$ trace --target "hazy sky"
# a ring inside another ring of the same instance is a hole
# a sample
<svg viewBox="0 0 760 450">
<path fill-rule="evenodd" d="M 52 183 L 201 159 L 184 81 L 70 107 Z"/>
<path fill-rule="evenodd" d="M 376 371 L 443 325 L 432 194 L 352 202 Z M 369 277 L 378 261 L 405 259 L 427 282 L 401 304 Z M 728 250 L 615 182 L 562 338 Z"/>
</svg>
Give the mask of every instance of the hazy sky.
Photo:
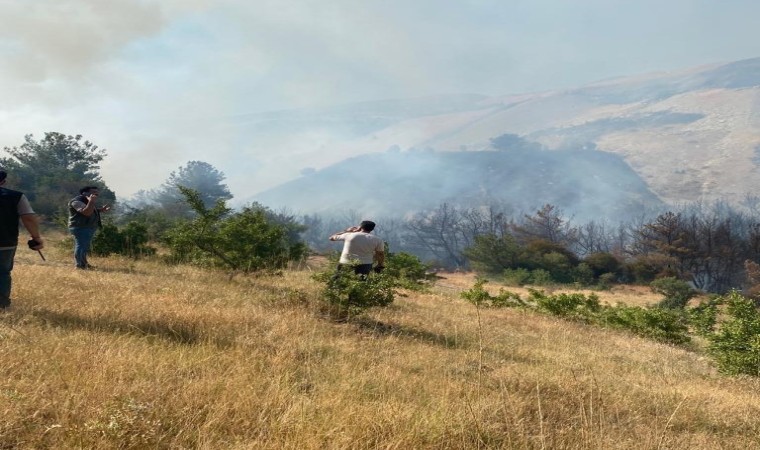
<svg viewBox="0 0 760 450">
<path fill-rule="evenodd" d="M 227 174 L 233 194 L 243 198 L 264 186 L 257 182 L 273 149 L 249 144 L 251 134 L 229 124 L 231 118 L 246 113 L 382 99 L 456 93 L 507 94 L 570 87 L 606 78 L 760 56 L 760 3 L 756 0 L 381 0 L 159 0 L 0 0 L 0 56 L 5 64 L 0 74 L 0 147 L 19 145 L 28 132 L 40 137 L 47 130 L 81 135 L 110 151 L 101 173 L 121 197 L 160 184 L 172 170 L 195 158 L 209 162 Z"/>
</svg>

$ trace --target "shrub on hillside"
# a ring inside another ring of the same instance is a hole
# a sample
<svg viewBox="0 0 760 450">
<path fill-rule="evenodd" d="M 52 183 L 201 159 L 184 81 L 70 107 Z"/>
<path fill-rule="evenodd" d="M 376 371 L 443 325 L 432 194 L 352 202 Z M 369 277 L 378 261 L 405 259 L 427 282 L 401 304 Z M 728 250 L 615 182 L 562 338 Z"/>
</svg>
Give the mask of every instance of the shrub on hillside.
<svg viewBox="0 0 760 450">
<path fill-rule="evenodd" d="M 676 311 L 660 308 L 645 308 L 633 306 L 617 305 L 601 309 L 598 319 L 600 324 L 610 327 L 628 330 L 640 336 L 650 338 L 658 341 L 675 344 L 683 344 L 689 342 L 687 321 L 684 316 Z"/>
<path fill-rule="evenodd" d="M 252 204 L 235 213 L 221 200 L 211 209 L 207 209 L 198 193 L 180 186 L 179 188 L 188 203 L 197 214 L 194 219 L 180 223 L 166 233 L 165 238 L 171 252 L 169 259 L 173 262 L 184 262 L 214 267 L 221 267 L 246 273 L 262 270 L 273 270 L 283 268 L 288 262 L 301 259 L 305 256 L 307 249 L 304 243 L 290 240 L 288 227 L 275 222 L 270 211 L 266 208 L 257 204 Z"/>
<path fill-rule="evenodd" d="M 479 307 L 507 307 L 526 306 L 518 294 L 501 289 L 497 295 L 492 295 L 483 287 L 488 281 L 484 278 L 478 278 L 471 289 L 463 291 L 460 296 L 467 301 Z"/>
<path fill-rule="evenodd" d="M 591 294 L 587 296 L 581 293 L 567 294 L 563 293 L 551 295 L 539 290 L 529 290 L 528 299 L 522 299 L 518 294 L 502 290 L 495 296 L 484 290 L 485 279 L 479 279 L 472 288 L 461 293 L 462 298 L 478 306 L 503 307 L 520 307 L 550 315 L 618 329 L 624 329 L 640 336 L 675 344 L 682 344 L 689 341 L 687 322 L 684 315 L 677 312 L 660 308 L 649 308 L 601 305 L 597 295 Z"/>
<path fill-rule="evenodd" d="M 322 283 L 321 297 L 326 303 L 328 313 L 335 318 L 343 319 L 359 314 L 372 307 L 382 307 L 390 305 L 395 299 L 397 285 L 392 277 L 381 273 L 372 273 L 366 277 L 355 275 L 352 269 L 348 267 L 338 271 L 328 270 L 315 274 L 313 278 Z"/>
<path fill-rule="evenodd" d="M 650 285 L 653 292 L 665 296 L 657 305 L 658 307 L 672 309 L 683 309 L 691 298 L 695 297 L 699 293 L 686 282 L 673 277 L 664 277 L 653 281 Z"/>
<path fill-rule="evenodd" d="M 719 329 L 708 335 L 709 345 L 709 351 L 716 361 L 720 370 L 725 373 L 732 374 L 742 374 L 760 376 L 760 314 L 752 299 L 743 296 L 734 290 L 720 299 L 726 306 L 725 311 L 726 319 L 721 322 Z"/>
<path fill-rule="evenodd" d="M 542 291 L 531 289 L 529 291 L 529 303 L 534 305 L 537 310 L 556 316 L 569 317 L 590 321 L 592 317 L 601 307 L 598 296 L 594 294 L 586 295 L 579 293 L 568 294 L 564 293 L 549 295 Z"/>
<path fill-rule="evenodd" d="M 127 256 L 134 258 L 155 254 L 156 249 L 148 245 L 148 235 L 147 228 L 142 224 L 135 222 L 129 222 L 120 229 L 110 220 L 104 222 L 101 228 L 94 237 L 91 250 L 93 254 L 100 256 L 107 256 L 111 254 L 117 254 Z"/>
<path fill-rule="evenodd" d="M 620 260 L 610 253 L 604 252 L 591 253 L 582 260 L 593 272 L 593 276 L 598 279 L 601 276 L 606 273 L 617 274 L 621 268 Z"/>
<path fill-rule="evenodd" d="M 383 274 L 393 280 L 397 287 L 418 291 L 423 290 L 435 281 L 435 275 L 429 272 L 430 267 L 422 262 L 417 256 L 403 252 L 397 253 L 386 253 L 385 266 Z"/>
<path fill-rule="evenodd" d="M 528 269 L 522 268 L 516 268 L 514 269 L 505 269 L 503 274 L 504 280 L 508 285 L 517 286 L 522 286 L 528 284 L 530 284 L 532 280 L 531 273 Z"/>
</svg>

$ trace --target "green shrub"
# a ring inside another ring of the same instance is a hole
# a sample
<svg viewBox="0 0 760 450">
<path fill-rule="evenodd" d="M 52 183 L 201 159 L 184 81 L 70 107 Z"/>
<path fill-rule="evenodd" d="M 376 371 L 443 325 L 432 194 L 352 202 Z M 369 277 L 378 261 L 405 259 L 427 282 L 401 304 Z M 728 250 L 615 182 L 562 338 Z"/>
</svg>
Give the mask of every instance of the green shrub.
<svg viewBox="0 0 760 450">
<path fill-rule="evenodd" d="M 600 324 L 614 328 L 629 330 L 635 334 L 663 342 L 675 344 L 682 344 L 690 341 L 686 318 L 677 311 L 660 308 L 646 308 L 630 306 L 618 305 L 616 306 L 603 308 L 599 311 L 598 320 Z"/>
<path fill-rule="evenodd" d="M 697 295 L 697 292 L 686 282 L 673 277 L 664 277 L 653 281 L 650 285 L 653 292 L 659 294 L 664 295 L 665 298 L 657 304 L 658 307 L 670 309 L 684 309 L 690 299 Z"/>
<path fill-rule="evenodd" d="M 435 274 L 429 273 L 430 267 L 422 263 L 418 257 L 404 252 L 398 253 L 387 253 L 383 274 L 393 280 L 396 286 L 410 290 L 419 291 L 426 289 L 431 284 L 435 281 Z"/>
<path fill-rule="evenodd" d="M 506 283 L 513 286 L 522 286 L 530 283 L 531 279 L 531 274 L 529 270 L 524 268 L 517 268 L 515 269 L 505 269 L 503 276 Z"/>
<path fill-rule="evenodd" d="M 696 306 L 687 310 L 689 323 L 696 334 L 703 336 L 709 336 L 715 331 L 719 310 L 718 308 L 722 302 L 719 298 L 713 298 L 704 302 L 703 302 Z"/>
<path fill-rule="evenodd" d="M 460 293 L 460 297 L 479 307 L 506 307 L 525 306 L 525 302 L 523 302 L 518 294 L 500 289 L 499 294 L 493 296 L 484 289 L 484 285 L 488 282 L 485 278 L 478 278 L 472 288 Z"/>
<path fill-rule="evenodd" d="M 760 376 L 760 315 L 753 301 L 734 291 L 721 298 L 726 305 L 726 319 L 720 324 L 720 328 L 708 336 L 710 342 L 709 351 L 716 361 L 720 370 L 725 373 L 732 374 L 742 374 Z"/>
<path fill-rule="evenodd" d="M 553 280 L 551 274 L 547 271 L 543 269 L 536 269 L 531 271 L 530 284 L 538 286 L 546 286 L 552 284 Z"/>
<path fill-rule="evenodd" d="M 594 293 L 588 296 L 578 293 L 569 294 L 563 293 L 552 295 L 548 295 L 542 291 L 531 289 L 529 291 L 529 302 L 533 303 L 538 310 L 553 315 L 563 317 L 571 317 L 586 320 L 591 320 L 594 312 L 598 311 L 601 306 L 598 297 Z"/>
<path fill-rule="evenodd" d="M 328 314 L 336 318 L 344 319 L 350 316 L 359 314 L 369 308 L 389 306 L 394 300 L 396 293 L 396 284 L 393 278 L 385 274 L 372 273 L 365 277 L 356 275 L 349 267 L 335 271 L 328 270 L 315 274 L 312 278 L 324 284 L 321 293 L 322 299 L 326 302 Z"/>
<path fill-rule="evenodd" d="M 593 284 L 594 280 L 594 273 L 592 269 L 586 262 L 581 263 L 573 269 L 573 280 L 583 286 L 587 286 Z"/>
<path fill-rule="evenodd" d="M 589 266 L 593 272 L 595 278 L 598 278 L 607 273 L 616 274 L 620 271 L 621 265 L 617 257 L 607 252 L 598 252 L 590 254 L 584 258 L 583 262 Z"/>
<path fill-rule="evenodd" d="M 289 227 L 277 222 L 267 208 L 254 203 L 234 213 L 221 200 L 211 209 L 206 209 L 198 192 L 179 186 L 188 203 L 197 214 L 194 219 L 180 223 L 165 233 L 165 239 L 171 251 L 169 258 L 170 262 L 185 262 L 199 265 L 225 268 L 246 273 L 262 270 L 275 270 L 286 266 L 288 262 L 305 257 L 307 248 L 304 243 L 291 240 Z"/>
<path fill-rule="evenodd" d="M 616 275 L 612 273 L 604 273 L 599 276 L 597 284 L 598 289 L 603 290 L 609 290 L 612 286 L 616 280 Z"/>
<path fill-rule="evenodd" d="M 156 251 L 154 248 L 148 245 L 148 235 L 147 228 L 142 224 L 135 222 L 130 222 L 120 229 L 111 221 L 104 221 L 102 228 L 96 234 L 93 240 L 91 250 L 93 254 L 100 256 L 107 256 L 111 254 L 117 254 L 137 258 L 141 256 L 153 255 Z"/>
</svg>

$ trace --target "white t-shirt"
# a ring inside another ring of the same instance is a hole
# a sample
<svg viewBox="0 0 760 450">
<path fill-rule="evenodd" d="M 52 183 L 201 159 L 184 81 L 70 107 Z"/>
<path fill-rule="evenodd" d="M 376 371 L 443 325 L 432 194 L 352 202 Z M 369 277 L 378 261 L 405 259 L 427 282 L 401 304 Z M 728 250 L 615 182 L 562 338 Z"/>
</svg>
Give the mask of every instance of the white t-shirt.
<svg viewBox="0 0 760 450">
<path fill-rule="evenodd" d="M 384 243 L 382 239 L 374 235 L 363 232 L 349 232 L 334 237 L 335 240 L 344 242 L 343 250 L 339 262 L 342 264 L 348 264 L 354 262 L 361 264 L 372 264 L 374 259 L 374 255 L 376 251 L 384 252 Z"/>
</svg>

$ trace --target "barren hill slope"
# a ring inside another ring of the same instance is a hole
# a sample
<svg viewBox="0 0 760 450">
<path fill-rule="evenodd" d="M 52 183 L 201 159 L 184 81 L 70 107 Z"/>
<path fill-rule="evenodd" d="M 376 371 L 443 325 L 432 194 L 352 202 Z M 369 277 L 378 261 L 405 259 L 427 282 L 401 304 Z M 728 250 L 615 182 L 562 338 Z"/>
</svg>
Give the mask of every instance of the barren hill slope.
<svg viewBox="0 0 760 450">
<path fill-rule="evenodd" d="M 746 194 L 760 191 L 760 96 L 760 58 L 723 64 L 718 64 L 675 72 L 650 74 L 609 80 L 569 90 L 498 97 L 468 95 L 357 104 L 296 114 L 286 113 L 267 118 L 266 127 L 270 133 L 296 133 L 308 141 L 295 155 L 284 147 L 266 174 L 287 170 L 294 179 L 302 169 L 320 170 L 357 155 L 389 151 L 429 150 L 442 151 L 477 151 L 487 149 L 492 138 L 508 133 L 517 134 L 557 151 L 594 149 L 619 155 L 643 180 L 658 198 L 668 203 L 721 199 L 740 201 Z"/>
</svg>

